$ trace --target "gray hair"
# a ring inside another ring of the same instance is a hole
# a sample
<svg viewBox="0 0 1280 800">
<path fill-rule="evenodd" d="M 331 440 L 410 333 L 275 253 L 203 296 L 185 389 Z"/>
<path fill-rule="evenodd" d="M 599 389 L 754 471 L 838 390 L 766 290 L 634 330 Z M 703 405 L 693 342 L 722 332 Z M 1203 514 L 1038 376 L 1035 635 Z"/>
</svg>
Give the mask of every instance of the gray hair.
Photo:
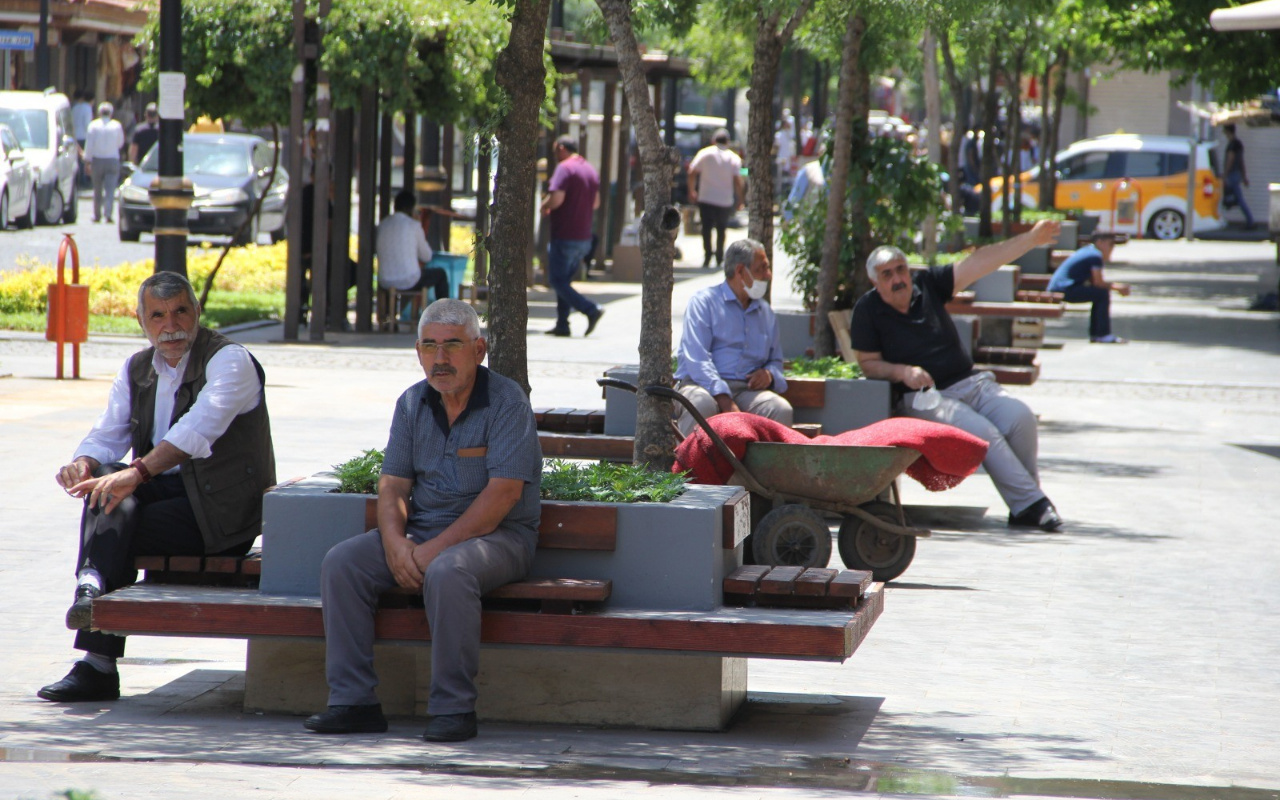
<svg viewBox="0 0 1280 800">
<path fill-rule="evenodd" d="M 900 260 L 906 262 L 907 258 L 904 252 L 897 247 L 890 245 L 883 245 L 875 249 L 868 257 L 866 263 L 866 270 L 873 282 L 877 276 L 877 270 L 882 266 L 893 261 Z"/>
<path fill-rule="evenodd" d="M 422 338 L 423 329 L 427 326 L 433 324 L 439 324 L 464 327 L 467 335 L 472 338 L 480 338 L 480 321 L 477 313 L 471 305 L 462 300 L 449 298 L 443 298 L 430 304 L 422 313 L 418 327 L 418 339 Z"/>
<path fill-rule="evenodd" d="M 138 289 L 137 312 L 140 317 L 143 313 L 144 296 L 149 293 L 155 299 L 163 301 L 171 299 L 182 293 L 186 294 L 197 314 L 199 310 L 199 304 L 191 284 L 188 279 L 176 272 L 163 271 L 155 273 L 144 280 Z"/>
<path fill-rule="evenodd" d="M 724 274 L 727 281 L 735 275 L 738 266 L 751 267 L 757 252 L 763 252 L 764 246 L 758 241 L 748 238 L 733 242 L 726 248 L 724 260 Z"/>
<path fill-rule="evenodd" d="M 110 102 L 104 101 L 98 105 L 98 113 L 100 116 L 104 114 L 109 116 L 114 114 L 114 107 Z"/>
</svg>

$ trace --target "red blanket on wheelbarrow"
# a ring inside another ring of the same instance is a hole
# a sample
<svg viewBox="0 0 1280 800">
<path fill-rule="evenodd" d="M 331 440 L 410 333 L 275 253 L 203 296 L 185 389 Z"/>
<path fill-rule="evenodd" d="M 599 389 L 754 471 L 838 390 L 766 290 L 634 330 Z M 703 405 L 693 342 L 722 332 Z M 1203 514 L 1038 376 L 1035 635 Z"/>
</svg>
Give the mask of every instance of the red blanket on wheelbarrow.
<svg viewBox="0 0 1280 800">
<path fill-rule="evenodd" d="M 739 460 L 744 457 L 748 443 L 755 441 L 782 443 L 905 447 L 919 451 L 923 456 L 907 468 L 906 473 L 930 491 L 941 491 L 954 487 L 976 470 L 985 456 L 988 446 L 985 441 L 953 426 L 905 417 L 887 419 L 862 428 L 832 436 L 822 435 L 812 438 L 772 420 L 746 413 L 735 412 L 719 414 L 709 419 L 709 423 Z M 695 483 L 724 485 L 732 478 L 733 468 L 718 451 L 705 431 L 698 427 L 677 447 L 674 471 L 689 471 Z"/>
</svg>

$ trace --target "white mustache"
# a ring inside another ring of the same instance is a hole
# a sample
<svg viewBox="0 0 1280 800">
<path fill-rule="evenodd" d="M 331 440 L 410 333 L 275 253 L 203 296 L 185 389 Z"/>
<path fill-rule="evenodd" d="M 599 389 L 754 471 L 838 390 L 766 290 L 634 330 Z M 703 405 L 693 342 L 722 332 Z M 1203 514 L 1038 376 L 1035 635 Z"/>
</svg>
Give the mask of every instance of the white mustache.
<svg viewBox="0 0 1280 800">
<path fill-rule="evenodd" d="M 162 343 L 174 341 L 184 341 L 188 339 L 188 335 L 185 331 L 163 332 L 158 337 L 158 342 Z"/>
</svg>

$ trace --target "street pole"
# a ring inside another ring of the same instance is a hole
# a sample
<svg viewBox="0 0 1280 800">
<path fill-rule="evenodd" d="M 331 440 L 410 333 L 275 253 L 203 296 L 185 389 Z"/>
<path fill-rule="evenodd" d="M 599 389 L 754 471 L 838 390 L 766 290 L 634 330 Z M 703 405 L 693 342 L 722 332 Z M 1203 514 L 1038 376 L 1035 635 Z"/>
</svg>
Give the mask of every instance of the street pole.
<svg viewBox="0 0 1280 800">
<path fill-rule="evenodd" d="M 49 0 L 40 0 L 39 13 L 39 26 L 38 41 L 36 53 L 36 60 L 37 84 L 35 88 L 40 92 L 50 85 L 50 72 L 48 34 L 48 26 L 50 13 Z"/>
<path fill-rule="evenodd" d="M 184 177 L 183 155 L 181 146 L 185 116 L 185 76 L 182 71 L 181 0 L 160 0 L 159 65 L 159 173 L 150 190 L 150 198 L 155 210 L 155 268 L 157 272 L 166 271 L 187 275 L 186 255 L 188 234 L 187 221 L 194 193 L 190 180 Z"/>
</svg>

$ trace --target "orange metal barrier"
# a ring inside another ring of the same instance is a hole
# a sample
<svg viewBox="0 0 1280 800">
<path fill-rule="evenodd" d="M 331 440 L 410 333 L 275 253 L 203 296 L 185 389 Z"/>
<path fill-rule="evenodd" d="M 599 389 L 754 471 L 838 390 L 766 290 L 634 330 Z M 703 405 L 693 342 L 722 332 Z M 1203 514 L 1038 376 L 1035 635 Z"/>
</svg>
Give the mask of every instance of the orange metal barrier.
<svg viewBox="0 0 1280 800">
<path fill-rule="evenodd" d="M 48 286 L 48 321 L 45 339 L 57 343 L 56 379 L 64 379 L 64 344 L 73 344 L 73 378 L 78 379 L 80 375 L 80 344 L 88 340 L 89 292 L 88 285 L 79 285 L 79 264 L 78 249 L 71 234 L 65 234 L 58 253 L 56 282 Z M 71 284 L 65 283 L 64 264 L 68 251 L 72 258 L 72 280 Z"/>
</svg>

